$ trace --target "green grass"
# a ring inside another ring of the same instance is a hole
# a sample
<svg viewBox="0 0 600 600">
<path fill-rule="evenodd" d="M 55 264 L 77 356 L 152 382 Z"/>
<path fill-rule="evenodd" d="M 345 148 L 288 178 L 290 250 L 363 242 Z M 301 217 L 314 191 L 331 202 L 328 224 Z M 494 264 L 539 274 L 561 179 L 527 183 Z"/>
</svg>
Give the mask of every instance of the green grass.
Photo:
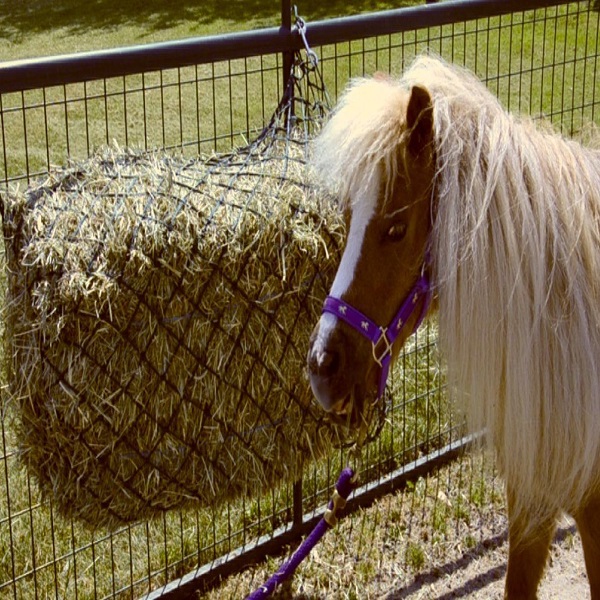
<svg viewBox="0 0 600 600">
<path fill-rule="evenodd" d="M 0 107 L 2 144 L 7 154 L 0 153 L 0 179 L 45 170 L 49 164 L 64 164 L 68 155 L 76 159 L 111 141 L 138 147 L 171 146 L 179 152 L 196 153 L 229 148 L 263 125 L 276 105 L 281 89 L 278 59 L 268 57 L 182 69 L 3 96 Z M 0 598 L 54 597 L 84 599 L 146 591 L 148 584 L 142 580 L 151 572 L 151 587 L 156 587 L 289 520 L 290 485 L 220 509 L 167 515 L 157 522 L 139 524 L 112 534 L 92 532 L 56 517 L 20 466 L 9 416 L 10 408 L 3 407 L 0 488 Z M 546 116 L 572 133 L 591 120 L 600 121 L 600 77 L 596 77 L 598 26 L 596 15 L 564 8 L 548 10 L 548 20 L 532 21 L 530 13 L 345 44 L 319 49 L 324 77 L 333 98 L 351 76 L 383 70 L 398 74 L 403 64 L 428 47 L 452 60 L 462 61 L 488 79 L 490 87 L 510 109 Z M 80 1 L 0 2 L 0 60 L 87 50 L 278 25 L 279 4 L 204 1 L 171 3 L 148 0 L 144 2 L 102 1 L 82 12 Z M 419 353 L 408 352 L 397 367 L 395 404 L 380 438 L 366 449 L 362 463 L 364 479 L 377 477 L 448 442 L 453 415 L 442 392 L 443 378 L 428 345 L 433 343 L 434 331 Z M 474 472 L 463 486 L 461 472 L 452 472 L 451 477 L 461 477 L 457 491 L 446 491 L 447 503 L 422 480 L 387 510 L 383 528 L 399 541 L 423 519 L 433 498 L 439 502 L 427 512 L 431 523 L 420 525 L 429 538 L 417 535 L 403 549 L 402 563 L 418 571 L 433 552 L 441 552 L 449 532 L 469 525 L 486 506 L 499 504 L 499 489 Z M 344 565 L 360 552 L 366 555 L 352 579 L 342 568 L 300 575 L 322 590 L 331 589 L 336 581 L 348 588 L 348 597 L 360 597 L 361 588 L 382 566 L 381 540 L 371 517 L 358 519 L 358 550 L 348 548 Z M 331 481 L 347 458 L 339 451 L 327 462 L 311 466 L 304 482 L 307 510 L 328 500 Z M 394 6 L 385 2 L 324 3 L 313 0 L 301 6 L 301 14 L 309 20 Z M 471 532 L 463 543 L 470 549 L 476 542 Z M 231 596 L 241 598 L 241 582 Z"/>
<path fill-rule="evenodd" d="M 0 61 L 119 47 L 200 36 L 204 36 L 269 27 L 279 27 L 281 20 L 281 3 L 277 0 L 266 1 L 259 0 L 222 2 L 218 0 L 185 0 L 167 3 L 163 0 L 104 0 L 85 5 L 78 0 L 29 0 L 25 2 L 0 0 Z M 300 14 L 307 22 L 335 17 L 389 9 L 422 3 L 422 0 L 404 0 L 398 3 L 391 0 L 359 0 L 349 3 L 342 0 L 333 0 L 325 3 L 318 0 L 306 0 L 298 5 Z"/>
<path fill-rule="evenodd" d="M 413 542 L 408 545 L 406 553 L 406 559 L 410 569 L 416 572 L 420 571 L 423 567 L 425 563 L 426 558 L 425 553 L 421 545 Z"/>
<path fill-rule="evenodd" d="M 116 140 L 123 145 L 146 148 L 167 147 L 187 148 L 192 153 L 224 150 L 243 143 L 249 135 L 262 127 L 281 97 L 280 57 L 266 57 L 147 74 L 7 95 L 0 98 L 0 146 L 6 148 L 6 159 L 0 151 L 0 181 L 46 171 L 51 165 L 64 164 L 68 156 L 81 159 L 98 147 Z M 170 3 L 159 0 L 124 2 L 109 0 L 95 3 L 85 11 L 76 0 L 19 2 L 0 0 L 0 62 L 25 58 L 112 48 L 268 27 L 279 27 L 281 18 L 279 2 L 223 2 L 198 0 Z M 326 4 L 312 0 L 301 6 L 301 14 L 307 21 L 416 4 L 418 0 L 393 1 L 365 0 L 348 4 L 337 0 Z"/>
</svg>

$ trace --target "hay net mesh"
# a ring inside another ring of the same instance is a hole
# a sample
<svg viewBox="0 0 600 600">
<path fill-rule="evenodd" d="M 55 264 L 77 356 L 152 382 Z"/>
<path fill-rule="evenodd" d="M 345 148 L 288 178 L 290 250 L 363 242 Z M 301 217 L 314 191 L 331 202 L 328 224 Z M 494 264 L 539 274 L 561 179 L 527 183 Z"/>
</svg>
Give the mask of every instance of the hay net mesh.
<svg viewBox="0 0 600 600">
<path fill-rule="evenodd" d="M 320 125 L 327 108 L 326 92 L 317 68 L 297 55 L 285 95 L 267 128 L 248 146 L 225 155 L 190 160 L 160 152 L 140 152 L 113 146 L 101 149 L 89 159 L 54 170 L 24 191 L 13 191 L 4 198 L 4 231 L 7 260 L 7 287 L 5 349 L 9 404 L 15 409 L 17 436 L 24 463 L 61 513 L 96 526 L 111 528 L 175 508 L 211 505 L 298 477 L 305 463 L 329 450 L 344 434 L 313 403 L 305 371 L 308 338 L 339 262 L 345 227 L 332 202 L 314 189 L 306 170 L 307 141 Z"/>
</svg>

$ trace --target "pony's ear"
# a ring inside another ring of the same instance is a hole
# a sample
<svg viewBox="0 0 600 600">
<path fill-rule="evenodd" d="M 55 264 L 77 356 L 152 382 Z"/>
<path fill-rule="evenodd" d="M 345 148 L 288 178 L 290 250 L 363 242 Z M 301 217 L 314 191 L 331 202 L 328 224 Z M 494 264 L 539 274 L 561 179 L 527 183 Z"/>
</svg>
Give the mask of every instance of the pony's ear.
<svg viewBox="0 0 600 600">
<path fill-rule="evenodd" d="M 415 84 L 412 88 L 407 110 L 407 126 L 410 132 L 408 147 L 409 151 L 416 157 L 428 146 L 433 143 L 433 109 L 431 97 L 427 90 Z"/>
<path fill-rule="evenodd" d="M 391 79 L 390 75 L 384 72 L 380 71 L 376 71 L 373 75 L 373 79 L 377 81 L 389 82 L 392 80 Z"/>
</svg>

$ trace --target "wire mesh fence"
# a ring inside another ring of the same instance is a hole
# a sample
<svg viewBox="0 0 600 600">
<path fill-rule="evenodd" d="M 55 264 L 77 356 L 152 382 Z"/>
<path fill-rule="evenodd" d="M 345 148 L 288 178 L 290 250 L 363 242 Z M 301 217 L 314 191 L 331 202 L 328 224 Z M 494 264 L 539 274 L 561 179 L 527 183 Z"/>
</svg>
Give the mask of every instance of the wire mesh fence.
<svg viewBox="0 0 600 600">
<path fill-rule="evenodd" d="M 18 417 L 25 394 L 11 400 L 3 390 L 0 466 L 0 537 L 2 561 L 0 568 L 0 595 L 10 598 L 64 597 L 85 598 L 136 597 L 174 581 L 183 582 L 187 573 L 200 566 L 199 578 L 220 575 L 223 555 L 259 545 L 257 540 L 275 540 L 272 550 L 299 533 L 328 498 L 330 489 L 348 454 L 344 448 L 329 450 L 324 458 L 305 463 L 301 480 L 266 485 L 262 491 L 192 509 L 163 512 L 148 521 L 130 523 L 112 528 L 82 526 L 80 517 L 67 519 L 49 484 L 42 497 L 38 484 L 52 466 L 52 451 L 39 463 L 36 478 L 23 465 Z M 0 194 L 4 200 L 18 188 L 25 194 L 48 185 L 48 173 L 81 173 L 84 182 L 70 188 L 73 196 L 81 193 L 89 174 L 85 161 L 110 147 L 119 149 L 116 154 L 147 157 L 146 151 L 161 150 L 181 167 L 201 157 L 202 164 L 213 164 L 234 147 L 244 147 L 264 130 L 284 94 L 281 73 L 283 59 L 277 53 L 2 93 L 0 93 Z M 431 51 L 473 69 L 510 110 L 544 117 L 567 134 L 584 138 L 592 125 L 599 122 L 600 84 L 597 75 L 600 27 L 597 13 L 588 2 L 569 2 L 497 15 L 493 3 L 488 3 L 489 16 L 448 22 L 441 4 L 427 7 L 429 25 L 382 35 L 349 35 L 350 40 L 313 47 L 320 58 L 319 75 L 333 100 L 351 77 L 381 71 L 397 74 L 420 52 Z M 463 423 L 445 398 L 443 372 L 435 353 L 436 325 L 432 323 L 414 336 L 397 363 L 385 425 L 377 439 L 363 449 L 361 480 L 385 490 L 391 476 L 404 477 L 423 458 L 438 456 L 465 435 Z M 305 144 L 313 130 L 305 127 L 306 107 L 294 105 L 293 113 L 281 114 L 274 130 L 284 144 L 283 158 L 289 158 L 290 125 L 294 121 L 301 131 L 300 163 L 305 161 Z M 313 73 L 298 73 L 295 98 L 316 102 L 311 90 Z M 477 487 L 478 470 L 470 470 L 467 496 Z M 126 450 L 147 459 L 145 447 Z M 316 290 L 311 300 L 316 308 L 322 299 Z M 303 385 L 297 372 L 293 385 Z"/>
<path fill-rule="evenodd" d="M 25 174 L 33 175 L 46 171 L 50 166 L 63 164 L 66 156 L 77 157 L 89 156 L 94 149 L 118 140 L 121 145 L 138 148 L 188 149 L 189 153 L 206 153 L 216 150 L 225 150 L 249 140 L 250 132 L 261 128 L 268 121 L 282 94 L 279 59 L 276 55 L 241 60 L 179 68 L 3 95 L 1 108 L 4 157 L 4 179 L 9 180 L 18 179 Z"/>
</svg>

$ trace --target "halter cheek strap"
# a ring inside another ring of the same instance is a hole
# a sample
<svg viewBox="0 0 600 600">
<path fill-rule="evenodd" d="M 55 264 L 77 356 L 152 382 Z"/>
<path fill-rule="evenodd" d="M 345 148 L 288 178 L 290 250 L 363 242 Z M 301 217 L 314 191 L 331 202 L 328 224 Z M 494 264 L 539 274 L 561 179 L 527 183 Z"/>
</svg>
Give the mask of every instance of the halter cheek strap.
<svg viewBox="0 0 600 600">
<path fill-rule="evenodd" d="M 432 294 L 430 282 L 427 274 L 423 272 L 409 292 L 395 316 L 387 327 L 380 326 L 343 300 L 330 296 L 326 298 L 323 308 L 323 313 L 329 313 L 336 316 L 371 341 L 372 345 L 373 358 L 381 370 L 379 382 L 377 399 L 381 398 L 384 392 L 391 362 L 392 352 L 392 347 L 407 322 L 413 314 L 420 300 L 424 300 L 416 323 L 411 333 L 415 332 L 422 322 L 430 305 Z"/>
</svg>

